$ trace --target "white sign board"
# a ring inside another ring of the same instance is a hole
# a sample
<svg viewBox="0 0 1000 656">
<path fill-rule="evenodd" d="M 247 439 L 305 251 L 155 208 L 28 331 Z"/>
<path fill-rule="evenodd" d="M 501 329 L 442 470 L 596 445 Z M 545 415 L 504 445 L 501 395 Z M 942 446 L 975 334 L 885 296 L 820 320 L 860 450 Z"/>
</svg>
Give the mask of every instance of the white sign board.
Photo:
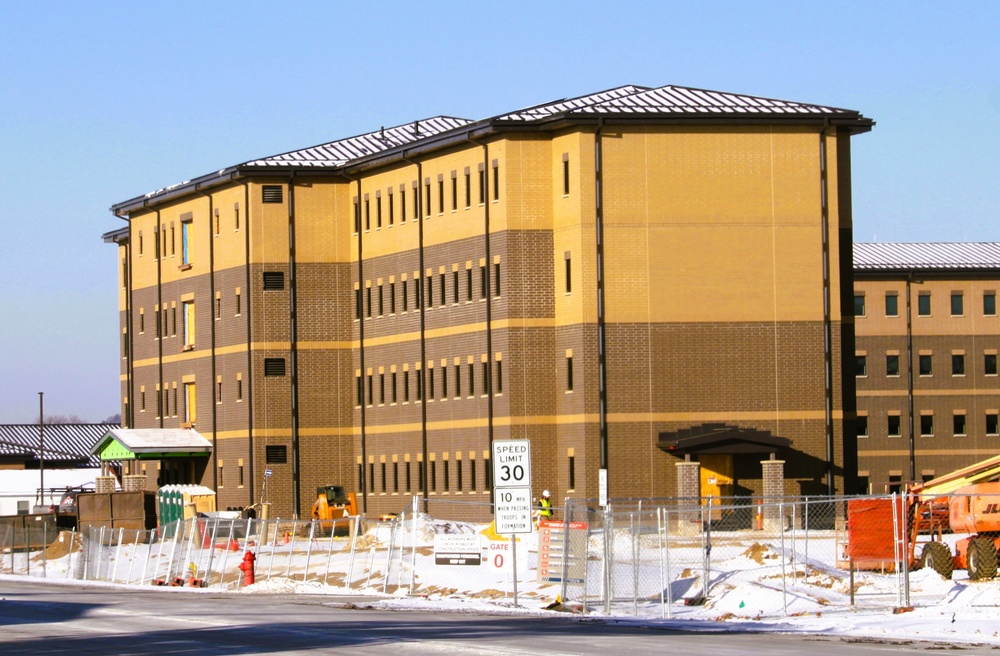
<svg viewBox="0 0 1000 656">
<path fill-rule="evenodd" d="M 481 544 L 481 536 L 477 534 L 435 534 L 434 539 L 434 553 L 436 565 L 468 566 L 480 566 L 482 561 Z"/>
<path fill-rule="evenodd" d="M 608 488 L 607 469 L 599 469 L 599 507 L 606 507 L 608 504 Z"/>
<path fill-rule="evenodd" d="M 513 551 L 515 547 L 508 541 L 491 541 L 487 541 L 483 548 L 485 563 L 490 569 L 511 573 L 513 566 Z M 517 556 L 517 574 L 522 575 L 527 574 L 528 568 L 527 545 L 522 542 L 516 542 Z"/>
<path fill-rule="evenodd" d="M 495 488 L 518 487 L 531 488 L 531 473 L 530 440 L 505 440 L 493 442 L 492 456 L 493 468 L 493 483 Z"/>
<path fill-rule="evenodd" d="M 531 533 L 533 528 L 532 515 L 531 492 L 529 487 L 511 487 L 509 488 L 496 488 L 494 497 L 495 507 L 495 531 L 501 535 L 507 535 Z"/>
</svg>

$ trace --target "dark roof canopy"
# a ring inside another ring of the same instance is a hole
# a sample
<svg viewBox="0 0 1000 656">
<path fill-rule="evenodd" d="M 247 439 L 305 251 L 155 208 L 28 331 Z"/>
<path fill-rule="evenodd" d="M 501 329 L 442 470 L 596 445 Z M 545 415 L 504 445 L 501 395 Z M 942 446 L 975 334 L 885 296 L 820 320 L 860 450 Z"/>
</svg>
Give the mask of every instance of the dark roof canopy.
<svg viewBox="0 0 1000 656">
<path fill-rule="evenodd" d="M 678 456 L 690 454 L 773 454 L 791 445 L 791 440 L 773 435 L 769 432 L 751 428 L 744 428 L 721 424 L 704 424 L 674 432 L 660 432 L 658 445 L 661 450 Z"/>
</svg>

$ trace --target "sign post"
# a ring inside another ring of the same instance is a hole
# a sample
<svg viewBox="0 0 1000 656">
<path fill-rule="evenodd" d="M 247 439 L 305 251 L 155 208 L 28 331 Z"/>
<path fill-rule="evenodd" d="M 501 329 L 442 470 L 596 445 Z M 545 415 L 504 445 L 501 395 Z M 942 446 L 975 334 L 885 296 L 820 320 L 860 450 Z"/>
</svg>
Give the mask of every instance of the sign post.
<svg viewBox="0 0 1000 656">
<path fill-rule="evenodd" d="M 493 442 L 492 455 L 495 509 L 495 529 L 498 534 L 506 534 L 510 536 L 513 578 L 514 605 L 518 607 L 516 547 L 516 534 L 530 534 L 532 530 L 531 513 L 531 464 L 529 440 L 504 440 Z"/>
</svg>

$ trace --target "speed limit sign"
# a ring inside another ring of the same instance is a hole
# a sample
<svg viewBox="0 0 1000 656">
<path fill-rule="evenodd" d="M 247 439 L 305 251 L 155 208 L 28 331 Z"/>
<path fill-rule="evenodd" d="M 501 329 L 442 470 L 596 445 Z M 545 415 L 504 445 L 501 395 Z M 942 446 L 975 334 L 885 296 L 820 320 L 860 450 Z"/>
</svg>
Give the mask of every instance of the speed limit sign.
<svg viewBox="0 0 1000 656">
<path fill-rule="evenodd" d="M 493 442 L 492 458 L 493 464 L 493 483 L 495 488 L 516 487 L 531 487 L 531 469 L 530 446 L 530 440 L 504 440 Z"/>
</svg>

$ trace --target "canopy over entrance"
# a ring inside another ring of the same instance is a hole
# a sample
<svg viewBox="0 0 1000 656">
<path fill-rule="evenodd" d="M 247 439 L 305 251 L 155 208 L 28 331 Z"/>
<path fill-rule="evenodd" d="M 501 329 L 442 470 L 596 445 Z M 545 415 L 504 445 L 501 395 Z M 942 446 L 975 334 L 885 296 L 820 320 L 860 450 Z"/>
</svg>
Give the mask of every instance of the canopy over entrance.
<svg viewBox="0 0 1000 656">
<path fill-rule="evenodd" d="M 171 458 L 186 458 L 209 455 L 212 450 L 211 442 L 192 429 L 111 429 L 94 446 L 91 453 L 100 457 L 101 461 L 150 460 L 159 460 Z"/>
<path fill-rule="evenodd" d="M 775 454 L 781 449 L 791 446 L 791 440 L 773 435 L 769 432 L 751 428 L 744 428 L 721 424 L 704 424 L 699 426 L 672 432 L 663 432 L 659 434 L 658 447 L 665 452 L 679 456 L 698 454 Z"/>
</svg>

